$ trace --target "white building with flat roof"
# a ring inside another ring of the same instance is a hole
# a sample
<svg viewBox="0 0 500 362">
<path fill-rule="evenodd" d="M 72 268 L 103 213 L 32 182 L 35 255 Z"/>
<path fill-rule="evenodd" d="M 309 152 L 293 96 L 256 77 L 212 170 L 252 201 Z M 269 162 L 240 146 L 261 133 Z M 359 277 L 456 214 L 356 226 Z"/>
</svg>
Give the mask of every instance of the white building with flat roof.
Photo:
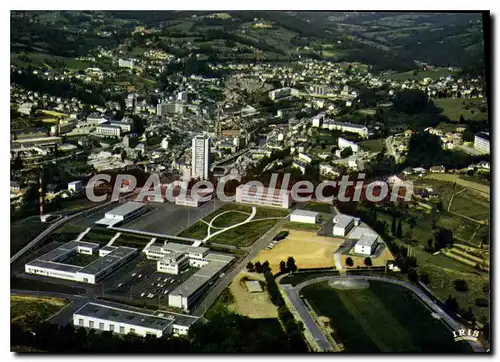
<svg viewBox="0 0 500 362">
<path fill-rule="evenodd" d="M 265 187 L 259 190 L 255 187 L 250 187 L 247 185 L 239 185 L 236 189 L 235 201 L 239 203 L 243 203 L 275 207 L 284 208 L 288 209 L 293 203 L 291 196 L 291 192 L 288 190 L 275 189 L 265 188 Z"/>
<path fill-rule="evenodd" d="M 68 191 L 73 192 L 77 192 L 81 190 L 82 188 L 82 181 L 78 180 L 79 181 L 75 181 L 68 183 Z"/>
<path fill-rule="evenodd" d="M 205 180 L 209 178 L 210 156 L 210 137 L 203 135 L 198 135 L 192 139 L 192 163 L 191 176 L 195 179 L 200 178 L 201 180 Z"/>
<path fill-rule="evenodd" d="M 105 217 L 95 222 L 97 224 L 111 226 L 117 225 L 119 223 L 125 222 L 145 212 L 146 213 L 145 204 L 138 202 L 132 201 L 128 201 L 120 206 L 105 213 Z"/>
<path fill-rule="evenodd" d="M 170 335 L 187 335 L 190 327 L 197 319 L 197 317 L 175 313 L 161 312 L 158 311 L 153 313 L 144 310 L 143 312 L 129 309 L 125 307 L 117 307 L 95 302 L 89 302 L 79 309 L 73 314 L 73 326 L 80 327 L 102 331 L 108 331 L 119 334 L 132 334 L 144 337 L 151 335 L 159 338 Z"/>
<path fill-rule="evenodd" d="M 354 252 L 361 255 L 368 256 L 372 255 L 376 248 L 378 244 L 378 238 L 377 236 L 364 234 L 356 243 L 354 248 Z"/>
<path fill-rule="evenodd" d="M 348 215 L 342 214 L 337 214 L 333 219 L 333 235 L 338 236 L 344 237 L 349 233 L 351 229 L 359 223 L 359 219 L 355 219 L 354 217 Z"/>
<path fill-rule="evenodd" d="M 319 214 L 320 213 L 311 211 L 305 210 L 296 210 L 291 213 L 290 217 L 290 221 L 295 222 L 311 224 L 315 224 L 318 222 L 319 218 Z"/>
<path fill-rule="evenodd" d="M 78 266 L 67 263 L 67 260 L 79 253 L 93 255 L 93 253 L 99 249 L 99 244 L 80 241 L 71 241 L 41 256 L 30 262 L 25 264 L 25 272 L 29 274 L 34 274 L 61 279 L 63 279 L 92 284 L 96 284 L 132 259 L 137 253 L 137 249 L 126 247 L 113 247 L 109 246 L 110 252 L 103 256 L 99 253 L 99 258 L 84 266 Z"/>
<path fill-rule="evenodd" d="M 338 137 L 338 146 L 340 150 L 344 150 L 344 149 L 349 147 L 353 150 L 352 151 L 354 154 L 358 152 L 359 151 L 359 147 L 358 144 L 348 140 L 341 137 Z"/>
<path fill-rule="evenodd" d="M 474 142 L 474 148 L 482 153 L 487 154 L 491 153 L 490 152 L 490 137 L 489 133 L 485 132 L 480 132 L 475 135 Z"/>
</svg>

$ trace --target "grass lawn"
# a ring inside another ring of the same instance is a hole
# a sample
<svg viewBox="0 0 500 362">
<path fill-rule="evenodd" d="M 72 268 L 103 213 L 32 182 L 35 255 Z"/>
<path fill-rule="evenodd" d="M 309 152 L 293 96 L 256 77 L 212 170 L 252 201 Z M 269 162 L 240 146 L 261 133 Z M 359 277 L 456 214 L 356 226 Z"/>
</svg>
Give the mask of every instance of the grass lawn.
<svg viewBox="0 0 500 362">
<path fill-rule="evenodd" d="M 470 99 L 448 98 L 442 98 L 438 99 L 433 99 L 433 101 L 438 107 L 443 109 L 442 115 L 449 117 L 448 118 L 453 121 L 459 121 L 462 114 L 465 120 L 481 121 L 488 121 L 488 112 L 482 112 L 480 108 L 484 105 L 487 110 L 486 99 Z"/>
<path fill-rule="evenodd" d="M 79 253 L 77 253 L 71 257 L 64 261 L 64 263 L 77 266 L 85 266 L 91 263 L 97 259 L 99 258 L 99 254 L 96 252 L 91 255 L 87 254 Z"/>
<path fill-rule="evenodd" d="M 10 300 L 10 304 L 11 322 L 15 322 L 22 325 L 32 325 L 44 321 L 62 308 L 68 303 L 67 300 L 57 298 L 11 295 Z"/>
<path fill-rule="evenodd" d="M 278 220 L 264 220 L 260 221 L 256 221 L 245 224 L 233 229 L 231 229 L 212 238 L 209 241 L 213 243 L 218 243 L 246 247 L 251 245 L 258 239 L 268 231 L 275 225 L 280 221 Z"/>
<path fill-rule="evenodd" d="M 11 222 L 10 230 L 11 240 L 11 255 L 16 253 L 48 227 L 49 224 L 42 223 L 37 215 L 26 219 L 15 222 Z"/>
<path fill-rule="evenodd" d="M 303 230 L 313 231 L 317 231 L 320 227 L 319 225 L 302 223 L 296 222 L 288 222 L 284 224 L 283 229 Z"/>
<path fill-rule="evenodd" d="M 309 286 L 302 290 L 302 295 L 308 300 L 319 315 L 328 317 L 331 321 L 347 352 L 463 352 L 471 350 L 465 342 L 457 343 L 453 341 L 453 336 L 441 322 L 433 318 L 427 309 L 416 298 L 413 293 L 401 287 L 387 283 L 370 281 L 370 288 L 355 290 L 336 290 L 329 287 L 327 282 L 320 283 Z"/>
<path fill-rule="evenodd" d="M 388 79 L 396 81 L 415 80 L 421 81 L 424 78 L 429 78 L 438 79 L 443 76 L 444 77 L 454 74 L 445 67 L 440 67 L 432 70 L 419 70 L 417 74 L 414 74 L 414 71 L 403 72 L 399 73 L 390 73 L 386 74 L 381 77 L 383 79 Z"/>
<path fill-rule="evenodd" d="M 10 281 L 10 285 L 11 289 L 29 290 L 42 291 L 46 291 L 57 292 L 67 294 L 73 294 L 77 295 L 79 294 L 83 294 L 87 291 L 85 289 L 69 286 L 68 285 L 52 283 L 39 280 L 32 279 L 28 279 L 13 277 Z"/>
<path fill-rule="evenodd" d="M 311 201 L 307 203 L 304 209 L 306 210 L 318 212 L 323 213 L 331 214 L 331 210 L 332 206 L 331 204 L 322 203 L 314 202 Z"/>
<path fill-rule="evenodd" d="M 270 220 L 252 221 L 264 218 L 280 218 L 284 217 L 288 214 L 288 210 L 284 210 L 262 207 L 258 207 L 254 219 L 249 223 L 226 231 L 210 239 L 210 242 L 241 246 L 249 246 L 278 222 L 279 219 Z M 202 239 L 207 236 L 208 224 L 215 216 L 225 213 L 216 219 L 213 224 L 212 233 L 218 230 L 216 228 L 227 227 L 241 222 L 247 219 L 252 210 L 251 206 L 235 204 L 225 204 L 217 210 L 189 227 L 180 233 L 179 236 L 197 239 Z M 227 212 L 229 211 L 238 211 L 236 212 Z"/>
<path fill-rule="evenodd" d="M 385 142 L 383 138 L 378 138 L 380 139 L 375 139 L 367 140 L 359 142 L 359 146 L 373 152 L 381 152 L 385 144 Z"/>
</svg>

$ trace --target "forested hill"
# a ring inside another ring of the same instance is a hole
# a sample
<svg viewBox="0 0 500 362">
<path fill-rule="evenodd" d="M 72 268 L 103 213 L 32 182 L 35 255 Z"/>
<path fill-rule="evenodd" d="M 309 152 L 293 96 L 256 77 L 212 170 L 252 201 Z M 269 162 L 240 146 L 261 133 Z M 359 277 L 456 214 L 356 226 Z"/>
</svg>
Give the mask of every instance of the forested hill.
<svg viewBox="0 0 500 362">
<path fill-rule="evenodd" d="M 140 47 L 147 43 L 148 47 L 162 49 L 177 56 L 195 53 L 209 56 L 212 61 L 288 61 L 306 57 L 338 61 L 357 61 L 370 65 L 374 71 L 385 70 L 406 71 L 414 68 L 420 63 L 438 66 L 449 66 L 474 69 L 485 67 L 482 13 L 430 13 L 316 12 L 260 11 L 197 12 L 163 11 L 152 12 L 138 11 L 34 11 L 30 12 L 11 12 L 11 51 L 18 53 L 34 53 L 52 56 L 73 57 L 84 56 L 93 49 L 100 47 L 112 50 L 124 42 L 133 47 Z M 147 33 L 133 32 L 138 27 L 148 29 Z"/>
</svg>

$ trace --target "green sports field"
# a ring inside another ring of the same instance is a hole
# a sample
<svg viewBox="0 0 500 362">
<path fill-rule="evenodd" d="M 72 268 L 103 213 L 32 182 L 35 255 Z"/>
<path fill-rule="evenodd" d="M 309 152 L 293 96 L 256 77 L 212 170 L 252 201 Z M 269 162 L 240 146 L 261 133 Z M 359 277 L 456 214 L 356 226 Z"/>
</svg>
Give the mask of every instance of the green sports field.
<svg viewBox="0 0 500 362">
<path fill-rule="evenodd" d="M 312 306 L 319 315 L 328 317 L 337 337 L 344 345 L 346 352 L 355 353 L 396 352 L 423 352 L 448 353 L 467 352 L 471 351 L 469 345 L 464 342 L 454 342 L 452 333 L 444 326 L 442 322 L 433 318 L 428 310 L 417 298 L 413 293 L 399 286 L 387 283 L 370 281 L 370 287 L 366 289 L 346 290 L 337 290 L 330 287 L 327 282 L 311 285 L 303 289 L 301 294 Z"/>
</svg>

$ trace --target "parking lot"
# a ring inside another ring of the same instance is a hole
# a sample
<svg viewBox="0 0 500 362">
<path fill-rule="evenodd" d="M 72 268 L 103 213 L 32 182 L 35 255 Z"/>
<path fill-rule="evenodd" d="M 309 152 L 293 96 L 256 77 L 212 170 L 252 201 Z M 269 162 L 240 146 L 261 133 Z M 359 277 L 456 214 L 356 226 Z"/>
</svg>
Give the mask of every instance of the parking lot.
<svg viewBox="0 0 500 362">
<path fill-rule="evenodd" d="M 223 203 L 216 200 L 215 205 L 213 200 L 198 207 L 192 207 L 177 205 L 171 202 L 161 203 L 157 203 L 151 202 L 148 206 L 149 210 L 146 214 L 131 221 L 119 226 L 126 228 L 169 235 L 176 235 L 191 225 L 220 207 Z"/>
<path fill-rule="evenodd" d="M 168 294 L 181 284 L 199 269 L 191 267 L 178 275 L 173 275 L 156 271 L 156 261 L 147 259 L 143 256 L 138 259 L 135 266 L 119 273 L 107 282 L 105 294 L 113 297 L 124 298 L 130 300 L 149 303 L 153 303 L 166 308 L 168 304 Z"/>
</svg>

